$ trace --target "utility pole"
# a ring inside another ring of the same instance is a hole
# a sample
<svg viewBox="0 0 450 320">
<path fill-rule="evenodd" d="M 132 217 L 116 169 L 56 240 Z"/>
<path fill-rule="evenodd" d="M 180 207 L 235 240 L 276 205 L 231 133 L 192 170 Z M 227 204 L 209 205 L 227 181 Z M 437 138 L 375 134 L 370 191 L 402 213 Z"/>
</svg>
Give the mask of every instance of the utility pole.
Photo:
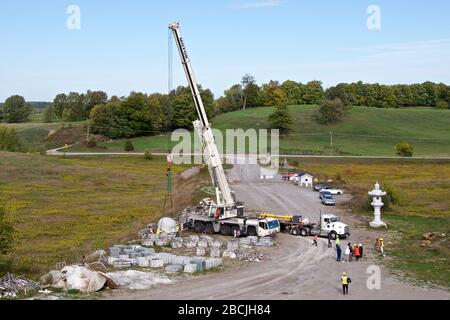
<svg viewBox="0 0 450 320">
<path fill-rule="evenodd" d="M 330 131 L 330 148 L 332 155 L 333 153 L 333 133 L 334 132 Z"/>
<path fill-rule="evenodd" d="M 167 192 L 164 199 L 163 210 L 163 215 L 165 215 L 167 202 L 169 202 L 170 210 L 174 209 L 173 208 L 173 196 L 172 175 L 171 169 L 172 165 L 172 154 L 168 152 L 167 159 L 167 174 L 166 172 L 167 178 L 167 187 L 166 192 Z"/>
<path fill-rule="evenodd" d="M 89 141 L 90 137 L 90 124 L 88 124 L 87 127 L 87 136 L 86 141 Z"/>
</svg>

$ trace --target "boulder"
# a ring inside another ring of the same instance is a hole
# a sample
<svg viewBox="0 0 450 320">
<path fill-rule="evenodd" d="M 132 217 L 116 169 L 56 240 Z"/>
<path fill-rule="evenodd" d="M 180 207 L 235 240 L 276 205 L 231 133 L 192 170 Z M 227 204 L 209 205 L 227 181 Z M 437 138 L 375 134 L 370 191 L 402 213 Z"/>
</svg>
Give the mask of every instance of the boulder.
<svg viewBox="0 0 450 320">
<path fill-rule="evenodd" d="M 56 288 L 61 288 L 65 287 L 65 285 L 64 276 L 62 272 L 57 270 L 53 270 L 48 273 L 40 278 L 39 282 L 44 286 L 52 286 Z"/>
<path fill-rule="evenodd" d="M 423 240 L 430 241 L 432 241 L 436 236 L 437 235 L 433 232 L 429 233 L 427 233 L 423 235 Z"/>
</svg>

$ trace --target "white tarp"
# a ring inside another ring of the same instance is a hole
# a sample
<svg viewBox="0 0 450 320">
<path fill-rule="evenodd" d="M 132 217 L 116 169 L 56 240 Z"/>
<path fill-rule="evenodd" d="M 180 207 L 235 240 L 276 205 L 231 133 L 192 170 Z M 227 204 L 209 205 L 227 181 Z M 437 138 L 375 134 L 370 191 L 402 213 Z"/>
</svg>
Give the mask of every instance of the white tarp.
<svg viewBox="0 0 450 320">
<path fill-rule="evenodd" d="M 170 218 L 165 217 L 165 218 L 160 219 L 158 223 L 158 229 L 163 233 L 172 234 L 176 233 L 176 228 L 177 224 L 175 220 Z"/>
<path fill-rule="evenodd" d="M 78 290 L 81 292 L 95 292 L 101 290 L 104 286 L 107 280 L 107 279 L 98 273 L 99 272 L 92 271 L 82 266 L 67 266 L 60 271 L 65 275 L 67 285 L 67 289 L 73 289 Z"/>
</svg>

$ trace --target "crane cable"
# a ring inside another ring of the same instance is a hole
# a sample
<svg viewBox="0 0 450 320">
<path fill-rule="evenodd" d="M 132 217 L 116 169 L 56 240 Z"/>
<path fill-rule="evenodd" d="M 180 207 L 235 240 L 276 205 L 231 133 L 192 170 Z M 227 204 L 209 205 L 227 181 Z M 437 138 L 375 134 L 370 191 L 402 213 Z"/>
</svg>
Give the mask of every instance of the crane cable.
<svg viewBox="0 0 450 320">
<path fill-rule="evenodd" d="M 169 106 L 172 110 L 172 99 L 170 99 L 170 95 L 173 90 L 173 47 L 172 30 L 169 29 L 168 32 L 168 84 Z M 168 138 L 168 153 L 171 154 L 172 150 L 171 138 L 169 137 L 171 136 L 169 133 Z"/>
<path fill-rule="evenodd" d="M 173 89 L 173 47 L 172 32 L 169 28 L 168 33 L 168 95 L 169 93 L 169 96 Z"/>
</svg>

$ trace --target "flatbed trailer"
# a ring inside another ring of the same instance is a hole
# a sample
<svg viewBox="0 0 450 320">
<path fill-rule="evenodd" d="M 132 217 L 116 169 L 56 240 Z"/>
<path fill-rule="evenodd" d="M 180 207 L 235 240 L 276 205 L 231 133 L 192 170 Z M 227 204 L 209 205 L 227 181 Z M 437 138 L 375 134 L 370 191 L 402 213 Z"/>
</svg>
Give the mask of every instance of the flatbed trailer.
<svg viewBox="0 0 450 320">
<path fill-rule="evenodd" d="M 313 223 L 299 215 L 280 215 L 266 212 L 264 213 L 259 213 L 257 217 L 264 218 L 277 218 L 280 222 L 280 231 L 283 232 L 289 233 L 296 236 L 315 236 L 326 237 L 334 240 L 338 238 L 338 237 L 344 239 L 351 235 L 349 226 L 341 222 L 337 216 L 329 214 L 321 214 L 320 223 Z"/>
</svg>

